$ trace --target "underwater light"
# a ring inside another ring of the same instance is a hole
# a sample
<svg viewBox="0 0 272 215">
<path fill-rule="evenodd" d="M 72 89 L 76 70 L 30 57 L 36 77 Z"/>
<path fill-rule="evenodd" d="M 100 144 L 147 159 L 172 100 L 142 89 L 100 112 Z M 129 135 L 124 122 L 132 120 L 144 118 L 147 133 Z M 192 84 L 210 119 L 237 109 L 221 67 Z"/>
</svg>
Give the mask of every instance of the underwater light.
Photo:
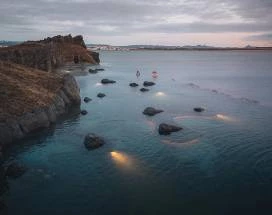
<svg viewBox="0 0 272 215">
<path fill-rule="evenodd" d="M 157 91 L 156 96 L 164 96 L 167 95 L 163 92 L 158 92 Z"/>
</svg>

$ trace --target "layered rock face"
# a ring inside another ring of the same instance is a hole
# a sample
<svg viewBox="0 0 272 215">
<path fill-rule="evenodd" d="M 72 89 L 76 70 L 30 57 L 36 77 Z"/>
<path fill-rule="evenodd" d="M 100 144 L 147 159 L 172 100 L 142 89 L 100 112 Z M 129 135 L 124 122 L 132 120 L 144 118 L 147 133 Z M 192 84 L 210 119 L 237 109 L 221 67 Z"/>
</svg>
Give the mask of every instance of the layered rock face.
<svg viewBox="0 0 272 215">
<path fill-rule="evenodd" d="M 51 38 L 49 37 L 43 40 L 37 41 L 29 41 L 18 45 L 2 48 L 0 48 L 0 59 L 6 61 L 15 62 L 13 63 L 22 64 L 34 68 L 50 72 L 66 63 L 88 63 L 97 64 L 100 62 L 98 53 L 87 50 L 87 49 L 82 36 L 81 35 L 73 37 L 71 35 L 63 36 L 59 35 Z"/>
<path fill-rule="evenodd" d="M 0 61 L 0 148 L 13 141 L 22 138 L 29 133 L 40 128 L 48 127 L 52 123 L 56 122 L 57 117 L 67 112 L 68 108 L 74 105 L 79 106 L 81 102 L 79 91 L 79 88 L 74 77 L 68 74 L 50 73 L 8 62 Z"/>
</svg>

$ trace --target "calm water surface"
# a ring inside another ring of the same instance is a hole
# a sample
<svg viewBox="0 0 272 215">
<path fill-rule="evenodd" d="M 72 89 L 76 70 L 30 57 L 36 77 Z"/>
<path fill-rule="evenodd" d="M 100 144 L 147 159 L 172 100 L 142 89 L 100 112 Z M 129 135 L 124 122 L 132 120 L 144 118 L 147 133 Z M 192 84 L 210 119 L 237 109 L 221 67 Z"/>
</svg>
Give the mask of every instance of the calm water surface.
<svg viewBox="0 0 272 215">
<path fill-rule="evenodd" d="M 89 111 L 85 117 L 74 113 L 68 120 L 59 123 L 52 129 L 29 139 L 11 150 L 10 155 L 28 166 L 28 172 L 19 179 L 9 181 L 10 189 L 5 195 L 5 201 L 7 205 L 6 214 L 98 214 L 271 214 L 272 184 L 272 52 L 227 51 L 223 52 L 197 52 L 137 51 L 135 52 L 101 52 L 101 67 L 106 70 L 95 75 L 82 71 L 76 77 L 81 89 L 81 97 L 88 96 L 94 100 L 87 104 L 82 103 L 82 109 Z M 89 131 L 105 137 L 107 144 L 95 151 L 87 151 L 83 144 L 84 137 Z M 172 123 L 183 127 L 183 131 L 167 136 L 159 136 L 157 130 L 160 122 Z M 127 85 L 132 81 L 140 84 L 146 79 L 157 83 L 146 93 L 140 93 L 138 89 L 131 88 Z M 166 111 L 153 117 L 147 117 L 142 114 L 143 109 L 149 105 Z M 98 84 L 103 77 L 116 80 L 117 84 L 104 86 Z M 202 106 L 206 108 L 205 112 L 196 114 L 193 110 L 194 106 Z M 154 69 L 159 73 L 158 79 L 152 79 L 151 74 Z M 95 97 L 98 92 L 106 93 L 106 97 L 102 99 Z M 138 80 L 135 75 L 137 68 L 142 73 Z"/>
</svg>

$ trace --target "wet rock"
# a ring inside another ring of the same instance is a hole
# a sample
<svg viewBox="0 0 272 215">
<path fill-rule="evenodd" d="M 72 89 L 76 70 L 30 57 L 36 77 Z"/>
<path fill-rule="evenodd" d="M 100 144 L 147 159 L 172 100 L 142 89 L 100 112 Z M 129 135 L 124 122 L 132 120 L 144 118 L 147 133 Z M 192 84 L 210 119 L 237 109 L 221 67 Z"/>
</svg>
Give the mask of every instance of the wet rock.
<svg viewBox="0 0 272 215">
<path fill-rule="evenodd" d="M 194 110 L 196 112 L 203 112 L 205 109 L 202 107 L 195 107 Z"/>
<path fill-rule="evenodd" d="M 88 112 L 85 110 L 81 110 L 80 114 L 81 112 L 81 115 L 86 115 Z"/>
<path fill-rule="evenodd" d="M 106 96 L 104 93 L 99 93 L 98 92 L 97 97 L 102 98 Z"/>
<path fill-rule="evenodd" d="M 111 84 L 116 83 L 116 81 L 108 79 L 102 79 L 101 82 L 103 84 Z"/>
<path fill-rule="evenodd" d="M 98 71 L 95 69 L 89 69 L 89 73 L 94 74 L 96 74 Z"/>
<path fill-rule="evenodd" d="M 144 81 L 143 85 L 146 87 L 155 85 L 155 83 L 154 82 Z"/>
<path fill-rule="evenodd" d="M 137 87 L 140 86 L 136 83 L 130 83 L 129 86 L 132 87 Z"/>
<path fill-rule="evenodd" d="M 92 133 L 90 133 L 86 135 L 84 140 L 84 144 L 85 146 L 88 150 L 92 150 L 100 147 L 104 145 L 105 143 L 105 141 L 100 137 Z"/>
<path fill-rule="evenodd" d="M 88 97 L 84 97 L 84 102 L 87 103 L 91 101 L 92 101 L 92 99 Z"/>
<path fill-rule="evenodd" d="M 27 168 L 23 165 L 15 161 L 11 163 L 7 166 L 5 174 L 8 177 L 13 178 L 17 178 L 21 176 L 26 172 Z"/>
<path fill-rule="evenodd" d="M 163 110 L 152 108 L 154 107 L 149 107 L 145 108 L 145 110 L 143 112 L 143 114 L 150 116 L 153 116 L 159 113 L 163 112 Z"/>
<path fill-rule="evenodd" d="M 98 68 L 94 70 L 98 71 L 104 71 L 106 69 L 100 68 Z"/>
<path fill-rule="evenodd" d="M 176 132 L 182 130 L 182 128 L 178 126 L 166 124 L 167 123 L 162 123 L 159 125 L 159 129 L 158 131 L 160 135 L 168 135 L 172 133 L 172 132 Z"/>
<path fill-rule="evenodd" d="M 150 90 L 146 88 L 145 88 L 141 88 L 140 91 L 142 92 L 146 92 Z"/>
</svg>

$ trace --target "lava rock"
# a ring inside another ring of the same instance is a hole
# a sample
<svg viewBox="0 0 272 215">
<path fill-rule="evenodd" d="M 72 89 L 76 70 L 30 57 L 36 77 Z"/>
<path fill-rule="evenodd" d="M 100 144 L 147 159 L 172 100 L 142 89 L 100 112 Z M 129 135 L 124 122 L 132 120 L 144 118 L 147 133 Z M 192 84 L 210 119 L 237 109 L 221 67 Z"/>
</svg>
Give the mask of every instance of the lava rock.
<svg viewBox="0 0 272 215">
<path fill-rule="evenodd" d="M 81 112 L 79 112 L 83 115 L 87 115 L 85 114 L 89 113 L 85 110 L 81 110 Z"/>
<path fill-rule="evenodd" d="M 163 112 L 163 110 L 152 108 L 154 107 L 149 107 L 145 108 L 145 110 L 143 112 L 143 114 L 150 116 L 153 116 L 159 113 Z"/>
<path fill-rule="evenodd" d="M 96 74 L 98 71 L 95 69 L 89 69 L 89 73 L 94 74 Z"/>
<path fill-rule="evenodd" d="M 15 161 L 11 163 L 7 166 L 5 174 L 7 177 L 16 178 L 20 177 L 21 176 L 26 172 L 27 168 L 23 165 Z"/>
<path fill-rule="evenodd" d="M 195 107 L 194 110 L 196 112 L 203 112 L 205 109 L 201 107 Z"/>
<path fill-rule="evenodd" d="M 99 93 L 98 92 L 97 97 L 102 98 L 106 96 L 104 93 Z"/>
<path fill-rule="evenodd" d="M 102 79 L 101 82 L 103 84 L 111 84 L 116 83 L 116 81 L 108 79 Z"/>
<path fill-rule="evenodd" d="M 174 125 L 170 125 L 165 123 L 161 123 L 159 126 L 159 130 L 158 131 L 160 135 L 168 135 L 172 133 L 172 132 L 176 132 L 182 130 L 182 128 Z"/>
<path fill-rule="evenodd" d="M 88 150 L 92 150 L 100 147 L 104 145 L 105 143 L 105 141 L 100 137 L 92 133 L 90 133 L 86 135 L 84 140 L 84 144 L 85 146 Z"/>
<path fill-rule="evenodd" d="M 130 83 L 129 86 L 132 87 L 137 87 L 140 86 L 136 83 Z"/>
<path fill-rule="evenodd" d="M 142 92 L 146 92 L 150 90 L 146 88 L 145 88 L 141 88 L 140 91 Z"/>
<path fill-rule="evenodd" d="M 87 103 L 91 101 L 92 101 L 92 99 L 88 97 L 84 97 L 84 102 Z"/>
<path fill-rule="evenodd" d="M 143 85 L 146 87 L 155 85 L 155 83 L 154 82 L 144 81 Z"/>
</svg>

